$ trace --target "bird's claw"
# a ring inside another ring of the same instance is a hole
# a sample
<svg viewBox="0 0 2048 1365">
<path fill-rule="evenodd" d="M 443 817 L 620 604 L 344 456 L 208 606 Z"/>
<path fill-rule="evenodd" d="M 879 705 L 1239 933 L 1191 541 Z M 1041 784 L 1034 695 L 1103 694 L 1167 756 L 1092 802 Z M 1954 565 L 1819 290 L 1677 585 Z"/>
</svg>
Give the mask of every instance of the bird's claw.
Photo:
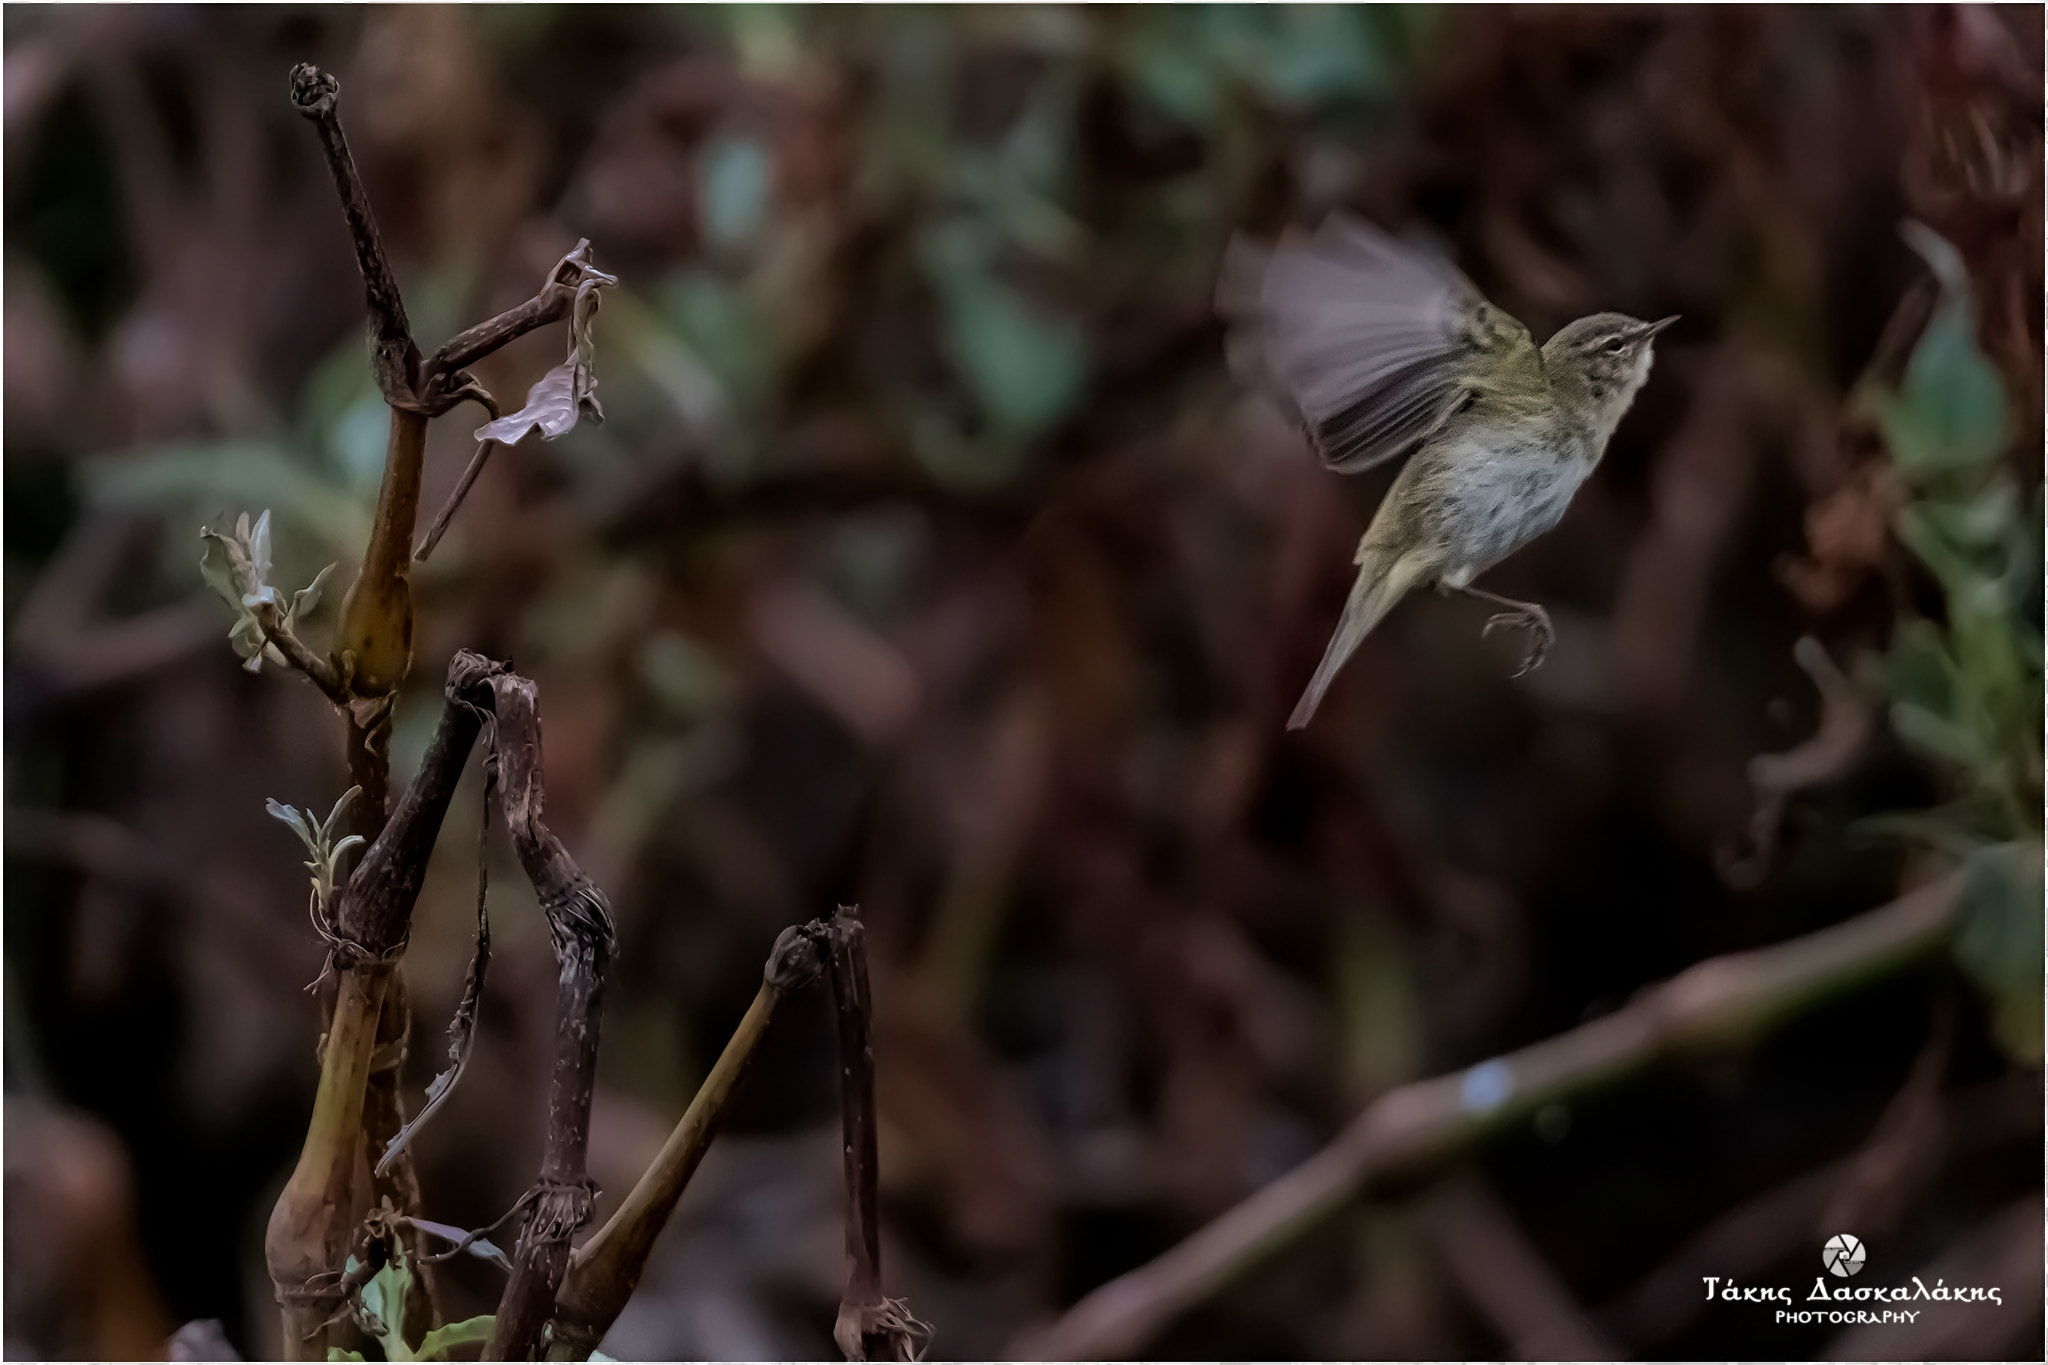
<svg viewBox="0 0 2048 1365">
<path fill-rule="evenodd" d="M 1488 638 L 1496 629 L 1507 628 L 1522 629 L 1529 631 L 1529 645 L 1520 666 L 1511 677 L 1520 677 L 1541 666 L 1556 636 L 1546 610 L 1539 606 L 1530 604 L 1514 611 L 1499 613 L 1489 618 L 1482 631 L 1482 638 Z"/>
</svg>

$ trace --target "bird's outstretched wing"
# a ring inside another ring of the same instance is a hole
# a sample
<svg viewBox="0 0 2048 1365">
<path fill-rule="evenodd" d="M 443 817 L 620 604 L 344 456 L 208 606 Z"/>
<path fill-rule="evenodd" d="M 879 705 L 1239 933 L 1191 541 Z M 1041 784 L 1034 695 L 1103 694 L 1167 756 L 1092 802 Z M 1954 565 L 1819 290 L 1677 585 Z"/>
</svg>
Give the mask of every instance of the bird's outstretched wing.
<svg viewBox="0 0 2048 1365">
<path fill-rule="evenodd" d="M 1407 452 L 1434 430 L 1471 395 L 1470 378 L 1483 359 L 1527 343 L 1526 328 L 1487 302 L 1451 263 L 1403 243 L 1354 218 L 1334 213 L 1312 234 L 1290 229 L 1270 251 L 1241 241 L 1232 245 L 1219 282 L 1218 307 L 1233 322 L 1232 363 L 1244 377 L 1271 389 L 1292 407 L 1327 467 L 1350 474 Z"/>
</svg>

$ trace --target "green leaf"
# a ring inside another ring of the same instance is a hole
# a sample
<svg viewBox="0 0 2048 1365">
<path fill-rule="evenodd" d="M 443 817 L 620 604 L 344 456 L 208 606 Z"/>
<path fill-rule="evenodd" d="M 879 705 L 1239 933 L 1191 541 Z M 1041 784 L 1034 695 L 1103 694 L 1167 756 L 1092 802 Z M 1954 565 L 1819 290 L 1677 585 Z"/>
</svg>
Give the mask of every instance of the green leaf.
<svg viewBox="0 0 2048 1365">
<path fill-rule="evenodd" d="M 1941 286 L 1941 298 L 1909 361 L 1899 391 L 1877 399 L 1878 416 L 1895 463 L 1909 477 L 1922 479 L 1954 470 L 1978 468 L 1999 457 L 2012 437 L 2011 417 L 2001 377 L 1976 344 L 1974 309 L 1967 270 L 1954 247 L 1920 224 L 1907 223 L 1904 230 L 1908 243 L 1926 260 Z"/>
<path fill-rule="evenodd" d="M 404 1305 L 413 1277 L 404 1255 L 400 1253 L 394 1256 L 360 1291 L 360 1304 L 370 1333 L 380 1344 L 388 1361 L 411 1361 L 415 1357 L 404 1341 L 401 1329 Z"/>
<path fill-rule="evenodd" d="M 1957 668 L 1942 630 L 1926 619 L 1916 619 L 1897 629 L 1883 663 L 1886 689 L 1898 700 L 1944 717 L 1953 713 Z"/>
<path fill-rule="evenodd" d="M 285 617 L 287 625 L 294 626 L 315 610 L 322 598 L 325 583 L 338 565 L 330 563 L 321 569 L 309 585 L 295 593 Z"/>
<path fill-rule="evenodd" d="M 421 1361 L 445 1360 L 451 1350 L 459 1346 L 487 1342 L 494 1325 L 494 1314 L 485 1314 L 430 1330 L 422 1340 L 414 1358 Z"/>
<path fill-rule="evenodd" d="M 266 800 L 266 811 L 275 818 L 288 824 L 298 835 L 309 851 L 317 852 L 318 846 L 314 835 L 306 820 L 297 809 L 271 798 Z"/>
<path fill-rule="evenodd" d="M 1953 946 L 1956 960 L 1984 994 L 1991 1009 L 1994 1037 L 2013 1060 L 2025 1066 L 2039 1066 L 2043 1057 L 2043 848 L 2038 842 L 2011 842 L 1983 848 L 1964 863 L 1963 924 Z"/>
<path fill-rule="evenodd" d="M 327 1358 L 328 1362 L 363 1362 L 366 1358 L 360 1353 L 337 1346 L 329 1347 Z"/>
</svg>

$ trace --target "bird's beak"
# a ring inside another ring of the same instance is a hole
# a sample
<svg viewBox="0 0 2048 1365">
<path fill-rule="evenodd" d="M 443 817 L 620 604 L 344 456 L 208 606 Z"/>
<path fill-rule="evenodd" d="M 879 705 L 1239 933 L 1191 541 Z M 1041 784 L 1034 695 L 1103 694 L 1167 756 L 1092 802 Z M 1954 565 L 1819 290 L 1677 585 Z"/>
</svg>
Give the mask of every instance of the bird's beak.
<svg viewBox="0 0 2048 1365">
<path fill-rule="evenodd" d="M 1648 340 L 1672 324 L 1679 320 L 1681 315 L 1673 315 L 1644 325 L 1638 333 L 1638 339 Z"/>
</svg>

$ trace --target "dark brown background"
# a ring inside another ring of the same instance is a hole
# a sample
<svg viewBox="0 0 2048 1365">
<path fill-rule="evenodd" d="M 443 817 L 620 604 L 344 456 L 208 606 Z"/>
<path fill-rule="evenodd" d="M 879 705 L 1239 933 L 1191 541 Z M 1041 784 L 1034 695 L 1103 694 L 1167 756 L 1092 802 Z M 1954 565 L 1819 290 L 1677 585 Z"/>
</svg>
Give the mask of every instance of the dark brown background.
<svg viewBox="0 0 2048 1365">
<path fill-rule="evenodd" d="M 1750 816 L 1746 761 L 1809 734 L 1818 706 L 1790 645 L 1810 631 L 1848 660 L 1915 600 L 1898 555 L 1854 500 L 1870 452 L 1837 416 L 1922 269 L 1896 228 L 1917 213 L 1958 242 L 1986 293 L 1981 331 L 2021 402 L 2020 468 L 2040 447 L 2040 9 L 1240 10 L 9 9 L 6 14 L 7 1354 L 134 1355 L 186 1318 L 221 1316 L 244 1351 L 274 1351 L 259 1232 L 304 1129 L 318 1024 L 298 851 L 263 799 L 326 809 L 340 791 L 340 729 L 303 680 L 239 672 L 196 571 L 201 521 L 271 508 L 283 584 L 360 552 L 383 442 L 351 252 L 315 143 L 284 99 L 294 61 L 326 65 L 424 345 L 526 295 L 579 235 L 621 279 L 596 324 L 604 427 L 499 453 L 419 585 L 416 681 L 397 718 L 400 777 L 416 762 L 457 646 L 510 658 L 541 685 L 551 819 L 617 906 L 623 947 L 606 1023 L 592 1168 L 612 1199 L 631 1184 L 744 1007 L 779 928 L 858 900 L 874 937 L 888 1274 L 955 1359 L 981 1356 L 1298 1163 L 1374 1094 L 1568 1028 L 1707 955 L 1783 940 L 1883 903 L 1900 884 L 1897 848 L 1851 836 L 1852 818 L 1933 798 L 1925 770 L 1888 741 L 1793 806 L 1777 854 L 1745 890 L 1717 870 Z M 2004 1061 L 1953 968 L 1933 963 L 1798 1021 L 1737 1058 L 1647 1074 L 1486 1146 L 1473 1170 L 1577 1305 L 1628 1355 L 1789 1357 L 1825 1351 L 1833 1328 L 1772 1328 L 1761 1309 L 1704 1308 L 1679 1247 L 1718 1216 L 1761 1198 L 1743 1281 L 1808 1285 L 1826 1232 L 1853 1229 L 1901 1277 L 2039 1198 L 2039 1078 Z M 1420 597 L 1374 634 L 1305 735 L 1280 728 L 1330 629 L 1382 479 L 1337 480 L 1225 378 L 1209 289 L 1230 232 L 1311 220 L 1333 204 L 1438 233 L 1481 287 L 1541 333 L 1595 308 L 1683 316 L 1601 470 L 1558 529 L 1488 580 L 1549 604 L 1560 635 L 1547 667 L 1521 682 L 1472 602 Z M 816 999 L 789 1013 L 611 1345 L 619 1356 L 827 1356 L 840 1232 L 829 1021 Z M 1350 1211 L 1175 1327 L 1160 1355 L 1482 1357 L 1512 1350 L 1420 1207 L 1395 1198 Z M 492 879 L 499 948 L 469 1079 L 418 1148 L 430 1218 L 491 1220 L 528 1182 L 538 1150 L 554 970 L 530 895 L 507 861 Z M 413 934 L 414 1083 L 432 1074 L 468 952 L 476 779 L 459 796 Z M 1934 1110 L 1871 1189 L 1823 1178 L 1830 1228 L 1786 1188 L 1861 1152 L 1932 1037 L 1945 1069 Z M 1941 130 L 1977 126 L 2023 179 L 1992 202 L 1940 193 Z M 2031 1355 L 2040 1342 L 2038 1235 L 2031 1306 L 2008 1307 L 1964 1353 Z M 493 358 L 483 378 L 513 397 L 559 357 L 550 331 Z M 435 424 L 427 503 L 454 482 L 471 419 Z M 493 1272 L 466 1268 L 456 1309 L 487 1311 Z M 1692 1297 L 1650 1293 L 1658 1266 Z"/>
</svg>

